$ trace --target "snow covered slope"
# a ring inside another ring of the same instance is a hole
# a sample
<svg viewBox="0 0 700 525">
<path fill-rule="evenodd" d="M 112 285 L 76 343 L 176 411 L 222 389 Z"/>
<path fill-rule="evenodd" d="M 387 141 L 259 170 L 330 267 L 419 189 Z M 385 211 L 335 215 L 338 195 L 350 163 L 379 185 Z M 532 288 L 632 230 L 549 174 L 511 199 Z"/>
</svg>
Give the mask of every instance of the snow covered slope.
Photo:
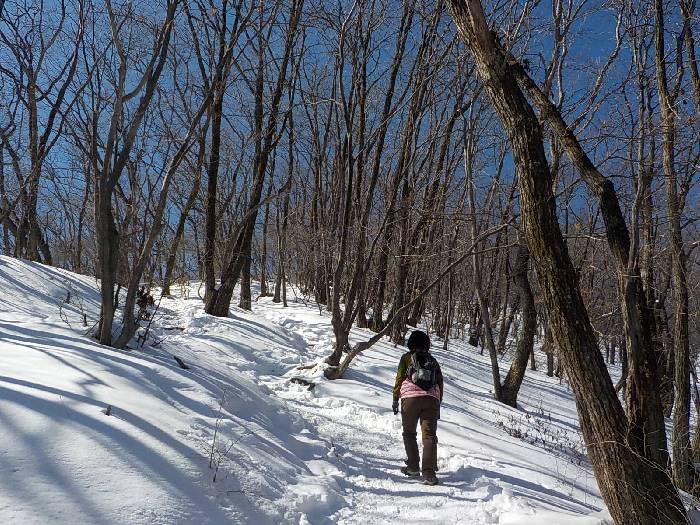
<svg viewBox="0 0 700 525">
<path fill-rule="evenodd" d="M 434 349 L 446 375 L 445 398 L 438 430 L 441 486 L 427 487 L 398 473 L 404 457 L 399 418 L 391 413 L 391 388 L 398 359 L 405 349 L 383 342 L 359 357 L 343 381 L 325 382 L 319 368 L 297 369 L 325 358 L 332 344 L 331 321 L 314 306 L 292 301 L 288 309 L 261 298 L 250 313 L 235 309 L 227 320 L 204 315 L 196 286 L 181 292 L 182 297 L 162 300 L 147 345 L 127 352 L 103 347 L 84 335 L 96 320 L 99 307 L 95 279 L 15 259 L 0 258 L 0 523 L 195 524 L 264 523 L 415 523 L 606 524 L 605 513 L 590 467 L 582 454 L 573 397 L 565 386 L 539 372 L 528 371 L 517 411 L 494 403 L 489 392 L 490 371 L 486 357 L 464 343 L 450 344 L 448 351 Z M 368 336 L 366 331 L 356 330 L 353 341 Z M 180 369 L 173 354 L 191 367 Z M 300 378 L 316 386 L 291 382 Z"/>
</svg>

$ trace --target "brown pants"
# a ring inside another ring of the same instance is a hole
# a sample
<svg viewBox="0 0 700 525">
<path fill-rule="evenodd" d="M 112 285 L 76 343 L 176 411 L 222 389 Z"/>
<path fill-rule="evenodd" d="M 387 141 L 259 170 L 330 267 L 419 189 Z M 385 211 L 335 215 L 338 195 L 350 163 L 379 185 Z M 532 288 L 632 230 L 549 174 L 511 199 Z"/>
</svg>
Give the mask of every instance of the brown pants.
<svg viewBox="0 0 700 525">
<path fill-rule="evenodd" d="M 416 429 L 418 421 L 420 420 L 423 446 L 423 453 L 422 470 L 423 474 L 430 472 L 435 473 L 437 469 L 437 445 L 438 441 L 436 433 L 440 409 L 440 402 L 432 396 L 422 396 L 418 397 L 406 398 L 401 400 L 401 409 L 403 433 L 403 438 L 408 461 L 407 465 L 409 469 L 419 470 L 419 454 Z"/>
</svg>

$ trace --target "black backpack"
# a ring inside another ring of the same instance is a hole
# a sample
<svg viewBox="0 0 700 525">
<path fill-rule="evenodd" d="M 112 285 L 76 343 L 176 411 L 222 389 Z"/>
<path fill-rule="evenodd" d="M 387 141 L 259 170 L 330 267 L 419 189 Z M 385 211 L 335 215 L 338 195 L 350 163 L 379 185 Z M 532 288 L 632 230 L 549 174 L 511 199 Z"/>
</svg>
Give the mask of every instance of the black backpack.
<svg viewBox="0 0 700 525">
<path fill-rule="evenodd" d="M 427 391 L 436 385 L 437 381 L 437 373 L 439 366 L 437 360 L 428 352 L 414 353 L 411 356 L 411 365 L 408 371 L 408 379 L 421 389 Z"/>
</svg>

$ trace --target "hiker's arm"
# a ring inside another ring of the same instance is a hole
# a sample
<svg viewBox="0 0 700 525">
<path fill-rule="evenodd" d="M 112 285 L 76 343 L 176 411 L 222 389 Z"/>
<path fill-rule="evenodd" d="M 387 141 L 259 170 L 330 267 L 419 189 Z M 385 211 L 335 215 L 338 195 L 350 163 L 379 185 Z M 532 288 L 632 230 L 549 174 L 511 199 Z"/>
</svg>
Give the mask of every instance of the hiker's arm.
<svg viewBox="0 0 700 525">
<path fill-rule="evenodd" d="M 437 372 L 437 383 L 439 387 L 440 391 L 440 401 L 442 404 L 443 395 L 444 397 L 443 375 L 441 371 L 440 365 L 438 363 Z"/>
<path fill-rule="evenodd" d="M 405 378 L 408 366 L 407 365 L 407 361 L 404 356 L 402 356 L 398 368 L 395 383 L 393 390 L 393 397 L 394 401 L 398 400 L 400 396 L 401 384 Z"/>
</svg>

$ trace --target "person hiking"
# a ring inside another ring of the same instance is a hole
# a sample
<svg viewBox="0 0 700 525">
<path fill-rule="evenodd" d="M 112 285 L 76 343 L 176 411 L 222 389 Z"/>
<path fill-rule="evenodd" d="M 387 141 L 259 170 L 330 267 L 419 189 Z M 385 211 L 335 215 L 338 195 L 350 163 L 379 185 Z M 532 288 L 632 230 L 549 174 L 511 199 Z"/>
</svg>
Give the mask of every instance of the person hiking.
<svg viewBox="0 0 700 525">
<path fill-rule="evenodd" d="M 392 408 L 395 415 L 399 413 L 399 398 L 401 402 L 401 414 L 404 444 L 407 456 L 406 466 L 401 468 L 401 472 L 408 476 L 420 476 L 422 471 L 425 484 L 436 485 L 438 481 L 436 476 L 437 466 L 437 421 L 440 417 L 440 407 L 443 395 L 443 376 L 438 362 L 430 353 L 430 338 L 424 331 L 414 330 L 407 341 L 408 352 L 403 355 L 400 360 L 393 392 L 393 403 Z M 418 421 L 420 421 L 423 447 L 422 469 L 419 470 L 419 454 L 416 429 Z"/>
</svg>

